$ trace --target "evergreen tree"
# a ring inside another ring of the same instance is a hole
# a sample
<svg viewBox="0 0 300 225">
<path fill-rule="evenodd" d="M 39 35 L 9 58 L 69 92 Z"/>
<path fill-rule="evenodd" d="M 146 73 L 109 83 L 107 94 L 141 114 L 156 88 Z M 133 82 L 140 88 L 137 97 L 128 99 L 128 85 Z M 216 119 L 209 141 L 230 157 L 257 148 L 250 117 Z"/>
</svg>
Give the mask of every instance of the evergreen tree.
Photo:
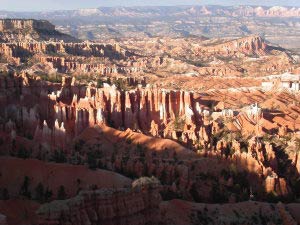
<svg viewBox="0 0 300 225">
<path fill-rule="evenodd" d="M 17 157 L 21 158 L 26 159 L 30 157 L 30 155 L 29 151 L 28 151 L 22 146 L 18 149 L 17 156 Z"/>
<path fill-rule="evenodd" d="M 95 155 L 91 152 L 89 152 L 88 155 L 88 160 L 87 158 L 88 164 L 90 169 L 95 170 L 97 167 L 97 161 Z"/>
<path fill-rule="evenodd" d="M 7 200 L 11 197 L 9 197 L 9 193 L 7 189 L 8 188 L 3 188 L 1 194 L 1 200 Z"/>
<path fill-rule="evenodd" d="M 40 183 L 36 186 L 35 191 L 35 199 L 40 202 L 44 202 L 45 200 L 44 185 L 43 187 L 42 183 Z"/>
<path fill-rule="evenodd" d="M 31 198 L 31 194 L 29 190 L 30 180 L 28 176 L 25 176 L 24 179 L 23 183 L 20 190 L 20 195 L 22 195 L 26 197 Z"/>
<path fill-rule="evenodd" d="M 53 194 L 51 190 L 49 190 L 48 186 L 45 191 L 44 196 L 45 202 L 49 201 Z"/>
<path fill-rule="evenodd" d="M 67 159 L 65 153 L 61 150 L 55 150 L 53 155 L 52 160 L 57 163 L 63 163 L 67 162 Z"/>
<path fill-rule="evenodd" d="M 58 190 L 57 197 L 58 200 L 63 200 L 67 198 L 67 195 L 65 191 L 65 187 L 62 185 L 61 185 Z"/>
</svg>

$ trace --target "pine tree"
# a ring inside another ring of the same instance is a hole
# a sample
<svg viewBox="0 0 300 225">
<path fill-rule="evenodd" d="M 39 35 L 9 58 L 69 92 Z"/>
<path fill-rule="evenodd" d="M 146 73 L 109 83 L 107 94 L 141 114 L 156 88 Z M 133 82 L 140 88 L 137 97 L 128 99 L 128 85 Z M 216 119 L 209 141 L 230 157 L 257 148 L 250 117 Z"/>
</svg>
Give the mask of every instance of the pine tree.
<svg viewBox="0 0 300 225">
<path fill-rule="evenodd" d="M 65 187 L 62 185 L 61 185 L 58 190 L 57 197 L 58 200 L 62 200 L 66 199 L 67 195 L 65 191 Z"/>
<path fill-rule="evenodd" d="M 44 202 L 45 200 L 44 185 L 43 187 L 42 183 L 40 183 L 36 186 L 35 191 L 35 199 L 40 202 Z"/>
<path fill-rule="evenodd" d="M 9 197 L 9 193 L 7 189 L 8 188 L 3 188 L 1 195 L 1 200 L 7 200 L 11 197 Z"/>
<path fill-rule="evenodd" d="M 26 197 L 31 198 L 31 194 L 29 190 L 29 188 L 30 180 L 28 176 L 25 176 L 24 179 L 23 183 L 20 190 L 20 195 L 22 195 Z"/>
<path fill-rule="evenodd" d="M 51 190 L 47 187 L 45 191 L 44 196 L 45 202 L 49 201 L 53 194 Z"/>
</svg>

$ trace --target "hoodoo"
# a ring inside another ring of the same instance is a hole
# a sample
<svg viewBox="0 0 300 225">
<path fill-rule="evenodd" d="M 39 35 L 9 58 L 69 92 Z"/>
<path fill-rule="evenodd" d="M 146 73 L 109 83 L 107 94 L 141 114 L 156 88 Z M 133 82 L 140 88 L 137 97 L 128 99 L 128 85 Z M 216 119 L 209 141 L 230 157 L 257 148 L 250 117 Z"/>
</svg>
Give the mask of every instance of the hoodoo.
<svg viewBox="0 0 300 225">
<path fill-rule="evenodd" d="M 297 53 L 279 46 L 270 41 L 268 33 L 274 16 L 288 27 L 297 22 L 298 10 L 285 7 L 261 7 L 177 6 L 173 7 L 145 7 L 131 7 L 103 8 L 35 13 L 31 17 L 47 18 L 52 15 L 51 21 L 31 19 L 14 19 L 19 13 L 14 14 L 11 19 L 0 19 L 0 225 L 77 225 L 116 224 L 125 225 L 258 224 L 300 224 L 299 209 L 300 131 L 300 77 L 297 73 L 300 67 L 300 57 Z M 252 35 L 261 21 L 265 21 L 265 34 Z M 288 24 L 282 20 L 285 16 L 295 16 Z M 222 21 L 226 21 L 226 33 L 223 28 Z M 250 24 L 254 16 L 257 25 Z M 235 35 L 237 30 L 241 30 L 243 34 Z M 212 28 L 217 38 L 210 34 Z M 77 39 L 86 35 L 86 40 Z M 244 18 L 250 19 L 244 24 Z"/>
</svg>

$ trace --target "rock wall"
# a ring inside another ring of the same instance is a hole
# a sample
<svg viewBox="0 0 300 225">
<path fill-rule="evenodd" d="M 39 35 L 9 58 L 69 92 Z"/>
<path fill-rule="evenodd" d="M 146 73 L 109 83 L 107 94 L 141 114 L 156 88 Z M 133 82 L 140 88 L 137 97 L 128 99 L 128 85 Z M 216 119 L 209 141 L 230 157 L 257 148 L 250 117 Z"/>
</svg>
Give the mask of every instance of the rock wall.
<svg viewBox="0 0 300 225">
<path fill-rule="evenodd" d="M 47 30 L 51 31 L 55 30 L 55 26 L 49 22 L 45 20 L 41 20 L 23 19 L 0 19 L 0 32 L 4 32 L 14 30 L 26 30 L 30 29 Z"/>
<path fill-rule="evenodd" d="M 202 47 L 198 50 L 200 54 L 204 54 L 209 55 L 209 54 L 225 56 L 234 56 L 239 57 L 243 54 L 250 55 L 263 55 L 267 54 L 268 49 L 270 48 L 262 38 L 258 36 L 251 36 L 243 38 L 242 38 L 226 42 L 219 44 L 206 47 Z"/>
</svg>

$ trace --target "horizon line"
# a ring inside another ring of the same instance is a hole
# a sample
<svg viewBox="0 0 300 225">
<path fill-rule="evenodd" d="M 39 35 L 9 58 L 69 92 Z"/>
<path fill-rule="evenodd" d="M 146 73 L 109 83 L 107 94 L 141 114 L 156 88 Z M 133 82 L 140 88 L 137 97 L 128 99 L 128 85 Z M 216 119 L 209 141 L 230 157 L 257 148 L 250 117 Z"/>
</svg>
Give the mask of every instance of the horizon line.
<svg viewBox="0 0 300 225">
<path fill-rule="evenodd" d="M 42 10 L 44 9 L 38 10 L 23 10 L 25 11 L 20 10 L 16 10 L 0 9 L 0 12 L 22 13 L 29 13 L 36 12 L 34 13 L 45 12 L 49 12 L 68 11 L 72 11 L 93 9 L 110 8 L 121 8 L 119 7 L 126 8 L 136 8 L 165 7 L 185 7 L 204 6 L 210 6 L 229 7 L 239 7 L 243 6 L 248 7 L 264 7 L 268 8 L 277 7 L 299 8 L 300 8 L 300 6 L 290 5 L 260 5 L 254 4 L 256 5 L 246 4 L 235 5 L 231 4 L 230 5 L 212 4 L 178 4 L 176 5 L 140 5 L 126 6 L 122 5 L 110 6 L 102 6 L 85 8 L 65 9 L 52 9 L 46 10 L 48 9 Z"/>
</svg>

